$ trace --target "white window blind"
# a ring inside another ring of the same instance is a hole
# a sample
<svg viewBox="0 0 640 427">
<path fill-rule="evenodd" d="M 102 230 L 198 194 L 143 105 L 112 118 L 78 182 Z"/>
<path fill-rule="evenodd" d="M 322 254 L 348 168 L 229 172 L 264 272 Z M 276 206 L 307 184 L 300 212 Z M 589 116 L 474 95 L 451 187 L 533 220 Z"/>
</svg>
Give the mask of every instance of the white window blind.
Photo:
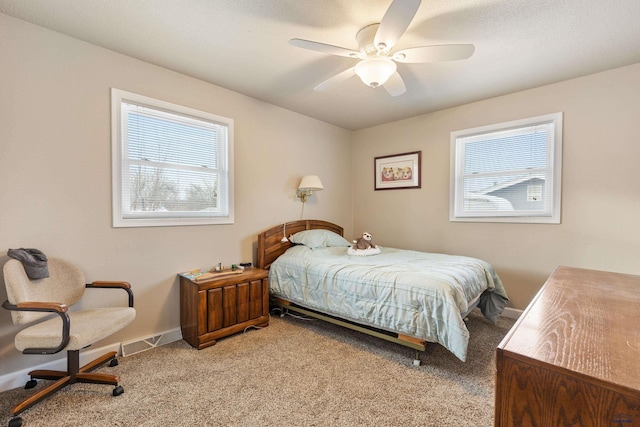
<svg viewBox="0 0 640 427">
<path fill-rule="evenodd" d="M 118 123 L 114 125 L 117 140 L 114 144 L 114 177 L 119 179 L 114 184 L 114 226 L 146 226 L 233 223 L 232 172 L 232 120 L 114 89 L 114 105 Z"/>
<path fill-rule="evenodd" d="M 454 132 L 451 137 L 452 151 L 452 193 L 451 220 L 530 222 L 559 222 L 560 192 L 561 132 L 561 113 Z"/>
</svg>

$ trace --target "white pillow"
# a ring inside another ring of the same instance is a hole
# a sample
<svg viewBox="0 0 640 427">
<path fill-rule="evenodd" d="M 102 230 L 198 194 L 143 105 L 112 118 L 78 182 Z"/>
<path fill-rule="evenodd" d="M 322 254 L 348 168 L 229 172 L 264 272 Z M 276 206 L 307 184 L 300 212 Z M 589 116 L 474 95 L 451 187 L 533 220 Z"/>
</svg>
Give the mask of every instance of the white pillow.
<svg viewBox="0 0 640 427">
<path fill-rule="evenodd" d="M 295 244 L 300 244 L 308 247 L 312 249 L 315 249 L 327 247 L 346 247 L 352 245 L 348 241 L 341 236 L 331 231 L 323 229 L 316 229 L 314 230 L 306 230 L 296 233 L 289 237 L 289 241 Z"/>
</svg>

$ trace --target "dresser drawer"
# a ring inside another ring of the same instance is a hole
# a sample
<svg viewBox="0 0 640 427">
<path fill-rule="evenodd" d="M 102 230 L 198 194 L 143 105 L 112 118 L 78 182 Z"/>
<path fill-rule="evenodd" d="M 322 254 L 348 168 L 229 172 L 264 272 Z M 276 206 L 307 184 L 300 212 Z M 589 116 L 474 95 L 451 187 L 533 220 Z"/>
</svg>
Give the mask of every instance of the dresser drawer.
<svg viewBox="0 0 640 427">
<path fill-rule="evenodd" d="M 269 300 L 268 271 L 254 268 L 233 276 L 209 280 L 202 282 L 197 282 L 184 277 L 180 276 L 181 320 L 182 337 L 193 346 L 199 349 L 215 344 L 217 339 L 222 338 L 241 331 L 251 326 L 268 326 L 269 320 Z"/>
</svg>

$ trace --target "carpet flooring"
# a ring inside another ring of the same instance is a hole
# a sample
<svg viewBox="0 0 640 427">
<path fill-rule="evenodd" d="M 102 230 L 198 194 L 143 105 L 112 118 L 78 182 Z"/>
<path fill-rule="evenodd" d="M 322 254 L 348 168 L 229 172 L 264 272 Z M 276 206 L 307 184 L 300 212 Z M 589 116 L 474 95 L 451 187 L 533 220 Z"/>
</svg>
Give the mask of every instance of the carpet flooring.
<svg viewBox="0 0 640 427">
<path fill-rule="evenodd" d="M 402 426 L 492 426 L 494 409 L 495 348 L 514 323 L 511 319 L 502 318 L 494 325 L 484 319 L 477 309 L 469 317 L 467 325 L 471 335 L 467 362 L 462 362 L 441 346 L 433 344 L 421 355 L 422 366 L 413 366 L 414 350 L 318 320 L 308 320 L 272 315 L 270 326 L 259 330 L 252 329 L 218 341 L 216 345 L 199 351 L 180 341 L 120 359 L 117 367 L 102 367 L 98 371 L 119 374 L 125 393 L 116 397 L 111 396 L 112 386 L 74 384 L 22 413 L 25 427 L 48 426 Z M 0 410 L 8 423 L 11 406 L 49 382 L 42 380 L 35 390 L 18 388 L 0 393 Z"/>
</svg>

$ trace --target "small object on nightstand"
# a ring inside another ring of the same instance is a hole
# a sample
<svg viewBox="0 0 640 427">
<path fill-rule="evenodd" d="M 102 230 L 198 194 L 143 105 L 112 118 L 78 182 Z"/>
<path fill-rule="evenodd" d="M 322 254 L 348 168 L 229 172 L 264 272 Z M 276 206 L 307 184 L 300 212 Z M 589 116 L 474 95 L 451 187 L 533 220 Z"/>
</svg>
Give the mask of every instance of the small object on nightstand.
<svg viewBox="0 0 640 427">
<path fill-rule="evenodd" d="M 250 262 L 243 262 L 245 263 L 240 263 L 239 265 L 246 268 L 252 266 L 252 263 Z"/>
</svg>

